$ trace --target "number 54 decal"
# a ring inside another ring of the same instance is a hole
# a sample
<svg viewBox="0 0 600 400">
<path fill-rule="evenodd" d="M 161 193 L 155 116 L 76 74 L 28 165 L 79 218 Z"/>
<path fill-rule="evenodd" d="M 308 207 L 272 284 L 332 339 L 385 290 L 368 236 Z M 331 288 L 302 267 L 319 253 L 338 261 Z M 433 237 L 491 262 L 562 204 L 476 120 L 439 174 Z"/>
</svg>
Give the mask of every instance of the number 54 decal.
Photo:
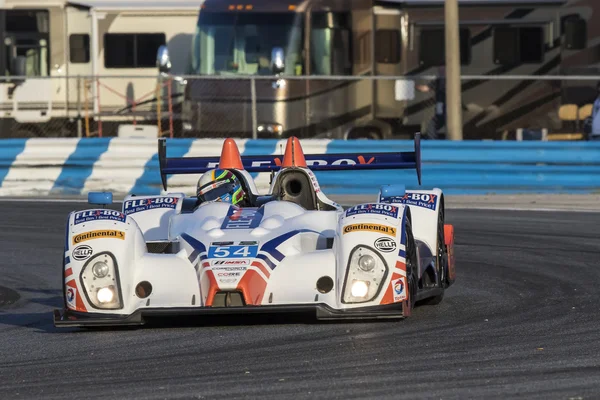
<svg viewBox="0 0 600 400">
<path fill-rule="evenodd" d="M 255 258 L 258 252 L 258 245 L 247 246 L 235 245 L 230 246 L 213 246 L 209 247 L 208 254 L 208 258 Z"/>
</svg>

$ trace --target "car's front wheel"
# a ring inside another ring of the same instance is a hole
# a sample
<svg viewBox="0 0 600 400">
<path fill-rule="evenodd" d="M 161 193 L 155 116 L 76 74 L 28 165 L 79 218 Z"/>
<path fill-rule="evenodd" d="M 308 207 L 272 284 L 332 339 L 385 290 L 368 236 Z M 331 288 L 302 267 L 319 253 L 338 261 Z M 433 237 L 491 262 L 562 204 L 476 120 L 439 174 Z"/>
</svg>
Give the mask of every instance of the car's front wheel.
<svg viewBox="0 0 600 400">
<path fill-rule="evenodd" d="M 416 302 L 418 283 L 418 267 L 416 246 L 410 221 L 407 220 L 405 224 L 406 240 L 405 251 L 406 255 L 405 259 L 406 263 L 407 283 L 409 296 L 408 300 L 403 303 L 403 312 L 404 316 L 410 316 Z"/>
</svg>

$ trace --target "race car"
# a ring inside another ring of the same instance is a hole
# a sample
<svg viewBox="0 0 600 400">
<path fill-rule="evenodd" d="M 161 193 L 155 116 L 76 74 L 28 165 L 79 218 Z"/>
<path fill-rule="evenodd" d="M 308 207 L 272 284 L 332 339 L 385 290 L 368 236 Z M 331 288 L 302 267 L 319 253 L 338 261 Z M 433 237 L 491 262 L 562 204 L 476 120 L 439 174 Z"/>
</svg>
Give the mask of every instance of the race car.
<svg viewBox="0 0 600 400">
<path fill-rule="evenodd" d="M 64 291 L 64 309 L 54 311 L 54 324 L 58 327 L 80 327 L 142 325 L 154 317 L 174 316 L 199 317 L 216 314 L 291 313 L 308 313 L 319 319 L 355 319 L 402 318 L 410 316 L 416 302 L 436 304 L 442 300 L 445 290 L 455 281 L 454 228 L 444 222 L 444 196 L 441 190 L 407 190 L 400 184 L 382 185 L 375 201 L 345 208 L 326 197 L 313 171 L 376 169 L 415 169 L 421 184 L 420 134 L 416 134 L 414 151 L 389 153 L 305 155 L 297 137 L 289 138 L 283 156 L 241 156 L 234 139 L 225 139 L 220 157 L 167 158 L 167 141 L 159 140 L 159 165 L 164 190 L 161 195 L 147 196 L 127 195 L 120 211 L 103 207 L 69 213 L 67 224 L 63 271 Z M 249 196 L 250 206 L 239 207 L 226 202 L 199 201 L 198 197 L 167 191 L 167 176 L 177 174 L 200 174 L 217 167 L 234 173 Z M 271 172 L 270 190 L 260 194 L 250 173 Z M 93 192 L 88 195 L 88 203 L 105 206 L 112 203 L 112 192 Z"/>
</svg>

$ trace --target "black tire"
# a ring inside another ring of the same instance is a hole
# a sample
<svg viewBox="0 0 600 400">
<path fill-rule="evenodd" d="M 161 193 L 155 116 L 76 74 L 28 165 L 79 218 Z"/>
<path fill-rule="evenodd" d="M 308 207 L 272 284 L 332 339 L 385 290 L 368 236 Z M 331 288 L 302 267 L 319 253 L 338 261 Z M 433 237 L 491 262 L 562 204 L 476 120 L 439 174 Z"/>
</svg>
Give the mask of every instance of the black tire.
<svg viewBox="0 0 600 400">
<path fill-rule="evenodd" d="M 418 267 L 416 246 L 412 230 L 411 223 L 407 220 L 405 227 L 407 236 L 406 243 L 406 267 L 410 304 L 409 303 L 410 310 L 413 310 L 415 306 L 417 296 L 418 284 Z"/>
<path fill-rule="evenodd" d="M 442 292 L 437 296 L 427 299 L 423 304 L 432 305 L 437 305 L 443 300 L 445 292 L 445 288 L 448 287 L 447 268 L 447 262 L 448 258 L 447 253 L 447 249 L 445 244 L 444 227 L 444 208 L 440 205 L 441 208 L 438 216 L 437 251 L 436 261 L 437 283 L 437 287 L 441 289 Z"/>
</svg>

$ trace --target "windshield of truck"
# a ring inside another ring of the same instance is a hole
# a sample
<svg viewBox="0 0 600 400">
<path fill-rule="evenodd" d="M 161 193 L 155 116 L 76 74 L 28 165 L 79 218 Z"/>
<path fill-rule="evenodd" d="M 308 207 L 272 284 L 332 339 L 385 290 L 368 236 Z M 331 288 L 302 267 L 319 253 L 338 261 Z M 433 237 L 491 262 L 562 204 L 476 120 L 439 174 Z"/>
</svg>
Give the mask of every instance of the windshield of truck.
<svg viewBox="0 0 600 400">
<path fill-rule="evenodd" d="M 285 60 L 284 75 L 303 75 L 302 51 L 303 47 L 303 18 L 301 14 L 291 13 L 272 14 L 254 13 L 214 13 L 201 11 L 192 50 L 192 69 L 191 73 L 205 75 L 272 75 L 271 64 L 271 54 L 274 47 L 279 47 L 284 50 Z"/>
</svg>

